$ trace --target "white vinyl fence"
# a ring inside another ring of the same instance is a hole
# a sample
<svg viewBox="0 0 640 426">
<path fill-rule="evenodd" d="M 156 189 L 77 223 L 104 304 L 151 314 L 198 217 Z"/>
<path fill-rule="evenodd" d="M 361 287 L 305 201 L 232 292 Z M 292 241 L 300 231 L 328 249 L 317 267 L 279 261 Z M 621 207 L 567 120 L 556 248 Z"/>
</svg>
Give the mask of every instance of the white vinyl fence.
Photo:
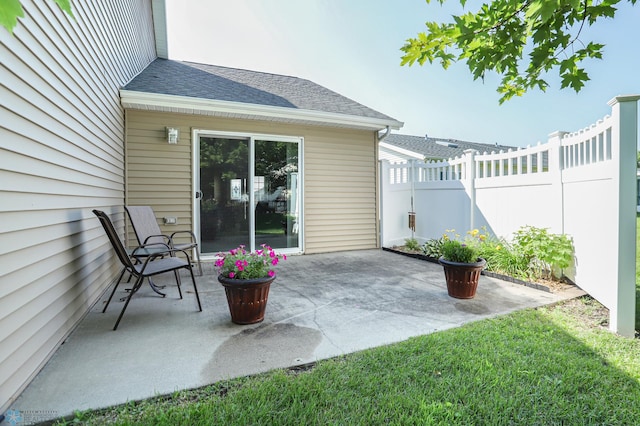
<svg viewBox="0 0 640 426">
<path fill-rule="evenodd" d="M 514 151 L 479 154 L 470 150 L 460 158 L 437 162 L 381 163 L 381 242 L 384 247 L 403 244 L 406 238 L 414 237 L 421 242 L 442 236 L 446 229 L 455 229 L 462 235 L 468 230 L 485 226 L 490 233 L 510 239 L 513 232 L 526 225 L 549 229 L 552 233 L 564 233 L 572 237 L 575 248 L 575 267 L 565 272 L 569 278 L 610 310 L 610 328 L 622 335 L 634 337 L 635 305 L 636 167 L 638 128 L 637 96 L 619 96 L 609 102 L 613 113 L 589 127 L 574 133 L 558 132 L 551 134 L 548 143 Z M 415 232 L 409 228 L 408 214 L 415 211 Z"/>
</svg>

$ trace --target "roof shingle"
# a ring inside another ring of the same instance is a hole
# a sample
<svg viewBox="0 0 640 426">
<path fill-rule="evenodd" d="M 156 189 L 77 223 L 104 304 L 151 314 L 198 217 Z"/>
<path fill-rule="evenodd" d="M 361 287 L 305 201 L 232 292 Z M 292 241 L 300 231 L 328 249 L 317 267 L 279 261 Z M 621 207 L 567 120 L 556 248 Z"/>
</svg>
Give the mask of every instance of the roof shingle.
<svg viewBox="0 0 640 426">
<path fill-rule="evenodd" d="M 392 133 L 384 139 L 384 142 L 397 147 L 421 154 L 426 158 L 437 159 L 445 159 L 459 157 L 463 155 L 465 150 L 472 149 L 482 153 L 496 151 L 494 152 L 505 151 L 511 149 L 516 150 L 516 147 L 507 146 L 495 144 L 487 144 L 450 139 L 405 135 Z"/>
<path fill-rule="evenodd" d="M 124 87 L 125 90 L 190 97 L 220 101 L 224 101 L 342 114 L 386 120 L 396 120 L 388 116 L 365 106 L 308 80 L 288 76 L 203 64 L 170 60 L 158 58 Z"/>
</svg>

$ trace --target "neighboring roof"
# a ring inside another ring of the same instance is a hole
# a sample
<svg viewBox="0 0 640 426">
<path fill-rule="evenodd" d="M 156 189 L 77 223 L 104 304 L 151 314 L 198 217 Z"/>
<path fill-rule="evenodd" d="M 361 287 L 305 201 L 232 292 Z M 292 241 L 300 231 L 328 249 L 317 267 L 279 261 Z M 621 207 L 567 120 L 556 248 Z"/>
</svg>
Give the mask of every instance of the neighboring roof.
<svg viewBox="0 0 640 426">
<path fill-rule="evenodd" d="M 218 66 L 162 59 L 156 59 L 121 90 L 122 105 L 126 108 L 166 111 L 251 119 L 262 119 L 296 123 L 318 124 L 379 130 L 388 126 L 398 130 L 403 123 L 312 82 L 301 78 Z"/>
<path fill-rule="evenodd" d="M 416 136 L 396 134 L 389 135 L 380 143 L 381 147 L 386 147 L 400 154 L 415 156 L 416 154 L 424 158 L 433 159 L 445 159 L 459 157 L 463 155 L 465 150 L 472 149 L 481 153 L 488 152 L 493 152 L 506 151 L 510 149 L 516 150 L 517 147 L 464 141 L 453 139 L 435 138 L 424 136 Z"/>
</svg>

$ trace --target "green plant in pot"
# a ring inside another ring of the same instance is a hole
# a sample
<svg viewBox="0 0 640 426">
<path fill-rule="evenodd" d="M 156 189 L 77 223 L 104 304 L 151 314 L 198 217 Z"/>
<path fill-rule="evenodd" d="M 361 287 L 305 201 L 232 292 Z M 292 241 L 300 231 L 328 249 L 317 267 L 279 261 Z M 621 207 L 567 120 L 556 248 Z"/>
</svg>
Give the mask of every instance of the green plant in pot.
<svg viewBox="0 0 640 426">
<path fill-rule="evenodd" d="M 279 255 L 270 247 L 262 244 L 262 249 L 251 252 L 247 251 L 243 245 L 226 253 L 219 253 L 215 264 L 219 272 L 218 281 L 224 286 L 232 322 L 239 324 L 253 324 L 263 321 L 271 283 L 275 280 L 276 276 L 274 268 L 281 260 L 286 260 L 286 255 Z"/>
<path fill-rule="evenodd" d="M 477 230 L 469 231 L 472 239 L 468 239 L 463 242 L 445 236 L 445 240 L 441 247 L 442 255 L 439 259 L 439 263 L 443 265 L 447 286 L 448 294 L 452 297 L 463 299 L 473 298 L 476 293 L 479 277 L 482 270 L 486 265 L 486 261 L 478 256 L 478 249 L 473 238 L 477 237 Z"/>
</svg>

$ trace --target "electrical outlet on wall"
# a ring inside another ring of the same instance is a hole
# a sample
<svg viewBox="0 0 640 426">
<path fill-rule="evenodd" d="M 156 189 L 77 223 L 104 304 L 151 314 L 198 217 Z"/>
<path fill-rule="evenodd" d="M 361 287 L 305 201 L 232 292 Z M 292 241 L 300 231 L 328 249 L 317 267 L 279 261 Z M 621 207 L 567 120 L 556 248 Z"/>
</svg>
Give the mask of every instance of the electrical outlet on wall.
<svg viewBox="0 0 640 426">
<path fill-rule="evenodd" d="M 164 224 L 170 225 L 173 225 L 177 224 L 177 217 L 165 217 L 163 218 Z"/>
</svg>

